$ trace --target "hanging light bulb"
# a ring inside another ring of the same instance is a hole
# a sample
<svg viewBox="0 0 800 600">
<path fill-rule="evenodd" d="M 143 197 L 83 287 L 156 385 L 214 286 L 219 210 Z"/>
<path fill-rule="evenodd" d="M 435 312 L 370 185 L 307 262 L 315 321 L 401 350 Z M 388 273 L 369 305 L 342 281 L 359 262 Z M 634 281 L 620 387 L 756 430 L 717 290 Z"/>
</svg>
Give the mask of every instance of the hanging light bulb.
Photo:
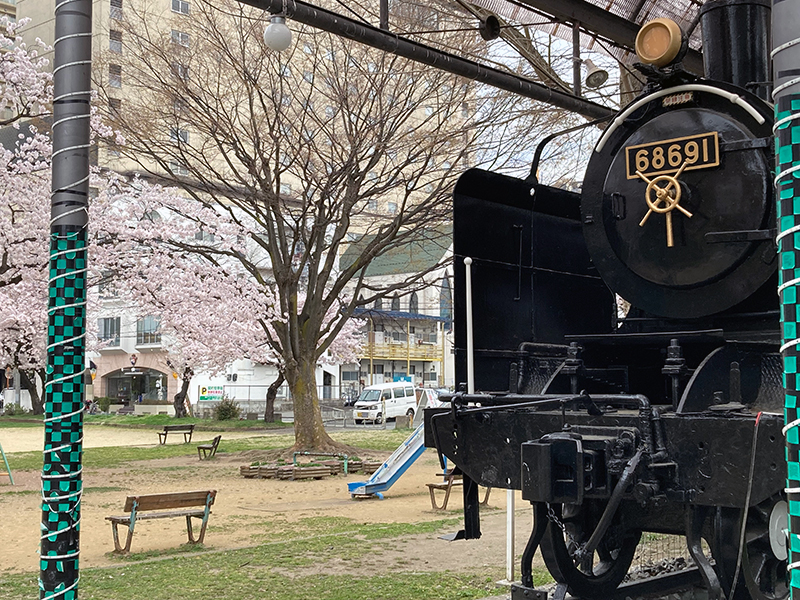
<svg viewBox="0 0 800 600">
<path fill-rule="evenodd" d="M 292 40 L 292 36 L 291 32 L 286 24 L 285 16 L 281 15 L 272 15 L 270 18 L 270 23 L 266 28 L 264 34 L 264 41 L 266 46 L 272 50 L 280 52 L 286 50 L 290 45 Z"/>
</svg>

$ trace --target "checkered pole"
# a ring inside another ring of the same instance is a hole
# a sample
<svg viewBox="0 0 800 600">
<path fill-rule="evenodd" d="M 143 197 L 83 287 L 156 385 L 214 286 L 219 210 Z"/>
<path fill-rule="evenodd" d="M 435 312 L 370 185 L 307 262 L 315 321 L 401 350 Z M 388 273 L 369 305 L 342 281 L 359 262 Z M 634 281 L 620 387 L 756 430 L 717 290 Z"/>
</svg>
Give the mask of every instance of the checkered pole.
<svg viewBox="0 0 800 600">
<path fill-rule="evenodd" d="M 53 137 L 48 319 L 47 376 L 45 387 L 45 435 L 42 477 L 42 509 L 40 563 L 40 600 L 73 600 L 78 597 L 80 508 L 82 490 L 81 463 L 82 458 L 86 307 L 86 260 L 89 177 L 89 132 L 91 53 L 91 0 L 56 0 L 55 15 Z"/>
<path fill-rule="evenodd" d="M 800 599 L 800 423 L 798 401 L 800 397 L 800 380 L 798 373 L 800 350 L 800 300 L 797 295 L 800 288 L 800 36 L 800 0 L 774 0 L 772 9 L 774 86 L 773 99 L 775 104 L 776 184 L 778 227 L 777 243 L 780 261 L 779 292 L 781 302 L 782 352 L 784 365 L 786 458 L 788 467 L 786 488 L 789 510 L 788 566 L 791 599 Z"/>
</svg>

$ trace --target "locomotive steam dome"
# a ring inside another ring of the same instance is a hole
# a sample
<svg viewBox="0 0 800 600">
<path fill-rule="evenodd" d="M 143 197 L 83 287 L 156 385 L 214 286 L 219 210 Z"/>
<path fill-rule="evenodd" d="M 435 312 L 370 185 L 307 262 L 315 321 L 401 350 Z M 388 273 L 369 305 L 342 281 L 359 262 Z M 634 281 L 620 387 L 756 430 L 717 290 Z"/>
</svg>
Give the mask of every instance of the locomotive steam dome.
<svg viewBox="0 0 800 600">
<path fill-rule="evenodd" d="M 601 136 L 588 165 L 581 199 L 584 233 L 593 262 L 611 289 L 635 306 L 651 314 L 671 318 L 694 318 L 717 314 L 746 300 L 773 276 L 777 266 L 774 244 L 774 205 L 772 190 L 771 108 L 756 96 L 727 82 L 700 81 L 653 91 L 637 100 L 615 118 Z M 668 52 L 673 52 L 666 27 L 655 26 L 650 36 Z"/>
</svg>

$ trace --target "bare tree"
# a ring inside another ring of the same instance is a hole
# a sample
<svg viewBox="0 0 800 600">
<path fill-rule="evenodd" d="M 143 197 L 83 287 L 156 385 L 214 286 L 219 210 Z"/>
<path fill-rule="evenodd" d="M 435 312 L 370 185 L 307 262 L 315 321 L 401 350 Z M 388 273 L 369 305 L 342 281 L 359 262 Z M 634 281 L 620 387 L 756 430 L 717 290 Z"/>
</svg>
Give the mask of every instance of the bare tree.
<svg viewBox="0 0 800 600">
<path fill-rule="evenodd" d="M 101 65 L 98 86 L 109 105 L 108 116 L 127 139 L 115 168 L 125 165 L 176 184 L 189 196 L 248 229 L 252 252 L 232 255 L 258 283 L 275 288 L 280 319 L 265 325 L 294 401 L 296 449 L 335 448 L 323 427 L 315 383 L 315 368 L 355 310 L 389 294 L 421 285 L 427 272 L 416 272 L 382 286 L 364 285 L 365 269 L 373 259 L 393 248 L 440 236 L 436 226 L 450 220 L 450 192 L 455 175 L 480 161 L 500 161 L 508 134 L 519 135 L 520 100 L 494 92 L 479 91 L 468 81 L 307 28 L 295 29 L 296 44 L 283 55 L 267 51 L 263 42 L 264 15 L 232 1 L 191 3 L 191 18 L 137 11 L 126 5 L 121 56 L 114 54 L 113 79 L 104 77 L 110 70 Z M 477 53 L 485 46 L 477 36 L 459 36 L 458 43 Z M 353 243 L 359 248 L 357 259 L 341 266 L 339 257 Z M 545 107 L 536 114 L 536 123 L 556 118 L 558 113 Z M 209 261 L 222 260 L 211 242 L 201 251 Z M 422 28 L 422 21 L 406 23 L 407 29 Z"/>
</svg>

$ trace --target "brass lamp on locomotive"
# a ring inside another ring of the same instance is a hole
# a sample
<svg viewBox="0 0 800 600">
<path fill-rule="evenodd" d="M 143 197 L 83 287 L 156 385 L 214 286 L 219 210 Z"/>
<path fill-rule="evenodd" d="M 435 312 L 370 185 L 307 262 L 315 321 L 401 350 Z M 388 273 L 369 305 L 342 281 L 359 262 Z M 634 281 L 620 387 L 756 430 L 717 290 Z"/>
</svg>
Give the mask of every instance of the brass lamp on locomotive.
<svg viewBox="0 0 800 600">
<path fill-rule="evenodd" d="M 706 77 L 697 79 L 679 65 L 687 44 L 676 24 L 663 18 L 644 25 L 637 39 L 638 67 L 648 80 L 642 94 L 607 124 L 592 154 L 580 195 L 538 184 L 533 175 L 525 181 L 477 170 L 466 171 L 456 186 L 454 201 L 457 381 L 466 381 L 465 256 L 472 259 L 475 393 L 454 393 L 449 409 L 426 409 L 426 440 L 464 473 L 465 538 L 480 537 L 477 484 L 519 490 L 534 508 L 534 526 L 522 560 L 522 591 L 532 587 L 531 559 L 538 548 L 552 576 L 581 598 L 604 599 L 624 580 L 643 531 L 683 535 L 712 598 L 773 600 L 786 597 L 786 507 L 779 321 L 773 185 L 772 107 L 767 103 L 769 3 L 761 0 L 716 0 L 701 9 Z M 631 308 L 622 317 L 617 303 L 621 297 Z M 707 540 L 711 555 L 706 557 L 700 538 Z"/>
</svg>

